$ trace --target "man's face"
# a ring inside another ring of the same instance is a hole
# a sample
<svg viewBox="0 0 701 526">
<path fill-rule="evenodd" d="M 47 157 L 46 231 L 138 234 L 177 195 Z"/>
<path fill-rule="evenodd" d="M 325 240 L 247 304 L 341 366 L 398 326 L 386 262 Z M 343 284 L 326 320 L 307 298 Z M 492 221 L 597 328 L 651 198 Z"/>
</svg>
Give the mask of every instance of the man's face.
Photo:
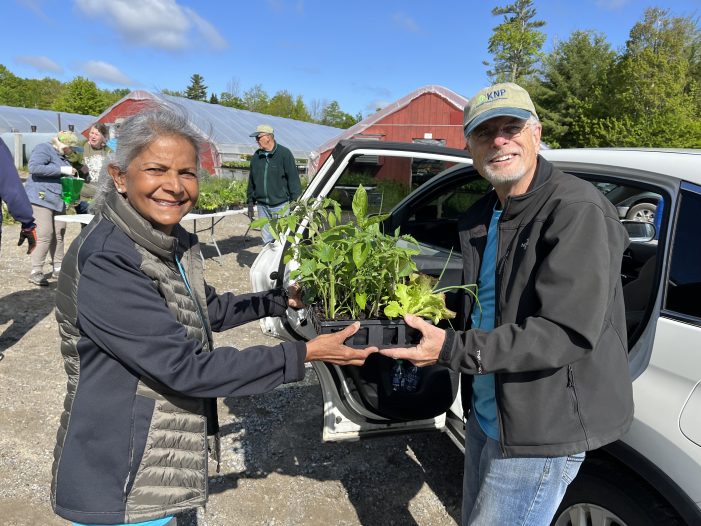
<svg viewBox="0 0 701 526">
<path fill-rule="evenodd" d="M 468 138 L 466 148 L 471 153 L 475 167 L 481 175 L 495 187 L 514 183 L 526 176 L 532 176 L 535 172 L 540 145 L 541 127 L 539 123 L 533 123 L 526 126 L 526 121 L 509 116 L 490 119 L 473 130 Z"/>
<path fill-rule="evenodd" d="M 271 134 L 259 134 L 256 138 L 258 145 L 263 149 L 267 151 L 271 151 L 274 145 L 274 141 Z"/>
</svg>

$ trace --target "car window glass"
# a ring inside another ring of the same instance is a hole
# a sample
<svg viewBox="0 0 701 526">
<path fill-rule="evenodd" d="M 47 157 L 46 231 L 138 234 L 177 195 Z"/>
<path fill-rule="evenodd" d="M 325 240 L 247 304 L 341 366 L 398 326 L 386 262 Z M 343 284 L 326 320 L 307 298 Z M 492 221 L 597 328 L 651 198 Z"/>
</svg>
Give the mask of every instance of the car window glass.
<svg viewBox="0 0 701 526">
<path fill-rule="evenodd" d="M 406 205 L 407 210 L 402 211 L 402 219 L 399 225 L 401 232 L 411 235 L 420 242 L 429 245 L 460 253 L 459 240 L 457 230 L 457 222 L 459 217 L 492 187 L 486 180 L 478 177 L 473 171 L 472 176 L 456 177 L 449 183 L 434 191 L 428 192 L 422 198 L 412 201 Z"/>
<path fill-rule="evenodd" d="M 435 175 L 444 171 L 456 163 L 443 161 L 381 155 L 355 155 L 335 184 L 334 189 L 330 194 L 331 198 L 339 202 L 344 211 L 350 211 L 353 197 L 359 185 L 363 186 L 368 194 L 368 213 L 373 214 L 389 212 L 392 208 L 411 192 L 426 182 Z"/>
<path fill-rule="evenodd" d="M 591 181 L 602 193 L 617 209 L 619 218 L 628 220 L 637 221 L 655 222 L 657 208 L 661 198 L 659 193 L 631 185 L 625 185 L 616 183 Z"/>
<path fill-rule="evenodd" d="M 672 247 L 671 261 L 665 307 L 670 310 L 689 316 L 701 319 L 701 265 L 701 246 L 699 242 L 698 229 L 701 222 L 701 195 L 688 191 L 682 190 Z"/>
</svg>

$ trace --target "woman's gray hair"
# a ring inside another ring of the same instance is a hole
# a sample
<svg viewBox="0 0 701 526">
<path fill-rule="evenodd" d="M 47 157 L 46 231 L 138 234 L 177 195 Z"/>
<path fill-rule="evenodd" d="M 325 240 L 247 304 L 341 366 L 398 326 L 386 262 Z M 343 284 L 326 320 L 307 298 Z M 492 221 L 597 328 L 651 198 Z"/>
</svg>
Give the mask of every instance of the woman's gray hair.
<svg viewBox="0 0 701 526">
<path fill-rule="evenodd" d="M 109 165 L 117 167 L 122 172 L 126 172 L 131 162 L 146 148 L 162 136 L 176 136 L 186 140 L 195 148 L 198 174 L 200 167 L 200 157 L 202 145 L 208 140 L 190 124 L 187 114 L 183 108 L 170 106 L 163 103 L 152 103 L 140 112 L 122 121 L 117 130 L 117 146 L 115 151 L 111 153 L 105 166 Z M 98 188 L 91 209 L 97 212 L 102 207 L 105 197 L 111 192 L 116 191 L 112 177 L 106 173 L 98 179 Z"/>
</svg>

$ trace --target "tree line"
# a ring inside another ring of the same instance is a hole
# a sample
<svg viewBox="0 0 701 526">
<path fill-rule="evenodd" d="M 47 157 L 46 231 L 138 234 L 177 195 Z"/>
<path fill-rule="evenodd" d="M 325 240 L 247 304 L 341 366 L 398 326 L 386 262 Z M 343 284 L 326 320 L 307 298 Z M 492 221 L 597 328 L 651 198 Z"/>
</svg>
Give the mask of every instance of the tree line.
<svg viewBox="0 0 701 526">
<path fill-rule="evenodd" d="M 217 95 L 213 93 L 208 97 L 207 88 L 201 75 L 193 73 L 189 86 L 183 91 L 161 89 L 163 93 L 250 111 L 341 128 L 348 128 L 363 119 L 361 113 L 354 116 L 342 111 L 337 101 L 323 101 L 313 100 L 309 106 L 305 104 L 301 96 L 294 96 L 284 89 L 271 96 L 258 84 L 240 94 L 237 81 L 232 80 L 229 84 L 227 90 Z M 68 82 L 64 83 L 52 78 L 34 79 L 17 77 L 4 65 L 0 64 L 0 105 L 50 110 L 89 115 L 98 115 L 129 93 L 130 89 L 120 89 L 110 90 L 100 89 L 93 81 L 79 76 Z"/>
<path fill-rule="evenodd" d="M 79 76 L 68 82 L 64 83 L 52 78 L 34 79 L 22 78 L 15 75 L 6 67 L 0 63 L 0 105 L 50 110 L 88 115 L 98 115 L 106 109 L 129 93 L 130 89 L 121 89 L 109 90 L 101 89 L 92 81 Z"/>
<path fill-rule="evenodd" d="M 544 127 L 543 139 L 552 147 L 587 147 L 616 146 L 701 148 L 701 35 L 698 19 L 687 16 L 673 16 L 668 9 L 648 8 L 630 31 L 628 40 L 622 49 L 614 51 L 602 33 L 588 30 L 574 32 L 565 40 L 554 44 L 552 51 L 544 52 L 546 21 L 538 20 L 533 0 L 516 0 L 510 4 L 493 8 L 492 14 L 503 20 L 494 29 L 486 47 L 493 61 L 484 63 L 492 82 L 510 81 L 519 83 L 530 91 Z M 245 91 L 240 90 L 238 80 L 232 79 L 223 93 L 209 92 L 203 77 L 196 73 L 191 76 L 189 85 L 182 91 L 163 89 L 163 93 L 256 112 L 343 128 L 348 128 L 362 119 L 362 114 L 352 115 L 342 111 L 337 101 L 313 100 L 307 105 L 300 96 L 283 89 L 271 96 L 258 84 Z M 0 104 L 97 115 L 129 92 L 125 89 L 103 90 L 87 79 L 78 76 L 66 84 L 50 77 L 39 80 L 17 77 L 0 64 Z"/>
<path fill-rule="evenodd" d="M 517 0 L 511 4 L 493 9 L 491 14 L 502 17 L 502 23 L 494 28 L 488 47 L 493 59 L 487 72 L 491 80 L 497 82 L 510 81 L 519 83 L 530 91 L 543 125 L 543 140 L 553 147 L 664 147 L 701 148 L 701 36 L 698 19 L 688 16 L 673 16 L 668 9 L 648 8 L 640 21 L 633 26 L 625 45 L 620 51 L 613 50 L 603 34 L 592 31 L 574 31 L 567 40 L 556 43 L 549 54 L 541 51 L 547 36 L 540 30 L 546 23 L 537 19 L 532 0 Z"/>
<path fill-rule="evenodd" d="M 254 112 L 321 124 L 341 128 L 348 128 L 363 119 L 361 112 L 354 116 L 342 111 L 337 100 L 313 100 L 308 106 L 304 101 L 301 95 L 293 96 L 288 90 L 280 90 L 271 97 L 259 83 L 241 93 L 238 81 L 233 79 L 227 84 L 227 90 L 218 95 L 213 92 L 208 96 L 208 89 L 202 76 L 196 73 L 191 76 L 189 85 L 184 91 L 162 90 L 163 93 L 235 108 L 248 110 Z"/>
</svg>

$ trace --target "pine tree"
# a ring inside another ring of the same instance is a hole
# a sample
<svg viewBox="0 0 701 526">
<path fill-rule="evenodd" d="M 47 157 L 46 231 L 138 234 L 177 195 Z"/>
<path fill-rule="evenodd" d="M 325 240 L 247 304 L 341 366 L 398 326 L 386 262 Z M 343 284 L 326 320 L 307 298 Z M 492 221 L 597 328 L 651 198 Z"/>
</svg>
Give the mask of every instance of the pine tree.
<svg viewBox="0 0 701 526">
<path fill-rule="evenodd" d="M 492 10 L 492 15 L 496 16 L 503 15 L 503 22 L 493 29 L 493 34 L 489 41 L 488 50 L 493 56 L 493 67 L 487 73 L 494 82 L 519 82 L 535 72 L 534 66 L 542 56 L 541 50 L 546 39 L 546 35 L 537 29 L 545 25 L 544 21 L 532 20 L 537 15 L 532 0 L 517 0 L 512 4 L 502 7 L 497 7 Z M 489 65 L 488 61 L 483 64 Z"/>
<path fill-rule="evenodd" d="M 193 74 L 191 77 L 191 81 L 189 86 L 187 88 L 185 94 L 186 97 L 193 100 L 203 101 L 207 101 L 207 87 L 204 83 L 204 80 L 202 76 L 198 74 Z"/>
</svg>

